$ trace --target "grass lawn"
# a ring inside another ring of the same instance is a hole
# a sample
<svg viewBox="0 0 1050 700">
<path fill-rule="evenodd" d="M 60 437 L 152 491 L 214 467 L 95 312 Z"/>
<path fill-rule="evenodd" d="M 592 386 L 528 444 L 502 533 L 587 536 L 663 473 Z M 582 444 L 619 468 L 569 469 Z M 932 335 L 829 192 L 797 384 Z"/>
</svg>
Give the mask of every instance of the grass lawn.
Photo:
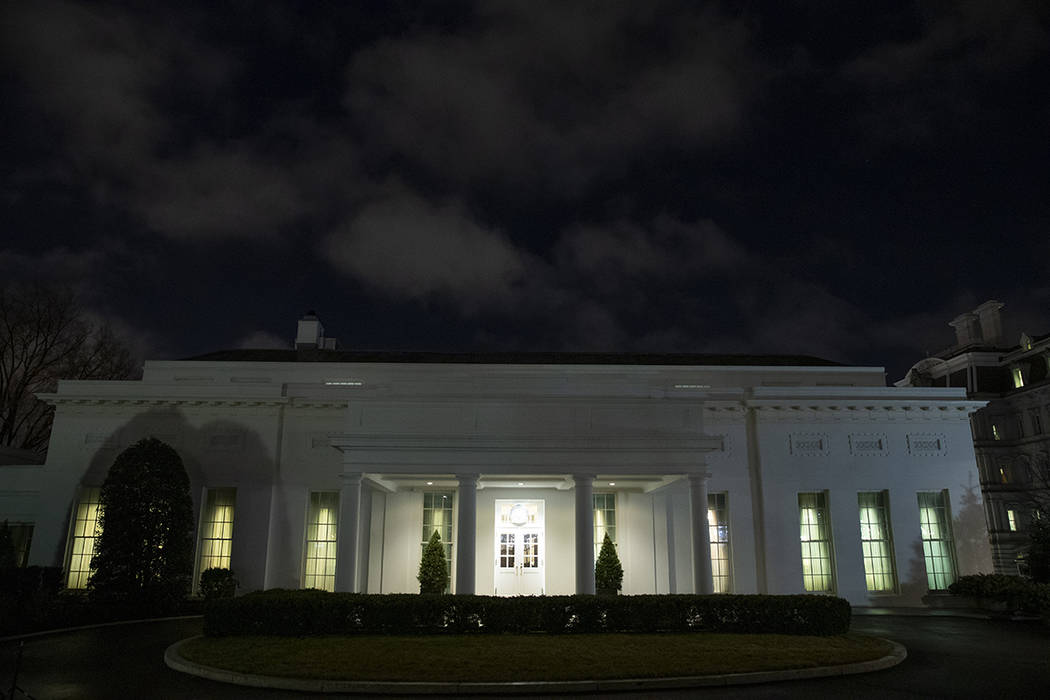
<svg viewBox="0 0 1050 700">
<path fill-rule="evenodd" d="M 854 634 L 827 637 L 774 635 L 694 634 L 627 634 L 533 635 L 340 636 L 295 638 L 285 637 L 235 637 L 195 639 L 182 646 L 181 653 L 186 660 L 233 671 L 273 676 L 341 680 L 426 681 L 512 681 L 604 679 L 713 674 L 834 665 L 876 659 L 890 652 L 890 646 L 881 640 Z"/>
</svg>

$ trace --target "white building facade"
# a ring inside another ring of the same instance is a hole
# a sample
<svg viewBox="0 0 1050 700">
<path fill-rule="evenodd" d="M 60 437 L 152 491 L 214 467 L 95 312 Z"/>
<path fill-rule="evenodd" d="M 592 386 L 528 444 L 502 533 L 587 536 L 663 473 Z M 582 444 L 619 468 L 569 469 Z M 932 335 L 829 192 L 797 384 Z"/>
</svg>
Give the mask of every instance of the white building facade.
<svg viewBox="0 0 1050 700">
<path fill-rule="evenodd" d="M 475 356 L 344 352 L 328 348 L 320 338 L 289 351 L 230 351 L 187 361 L 148 361 L 142 381 L 65 381 L 46 399 L 57 407 L 50 447 L 45 464 L 0 466 L 0 518 L 32 527 L 28 563 L 64 566 L 71 588 L 86 585 L 96 524 L 98 488 L 119 451 L 150 435 L 177 449 L 189 473 L 198 521 L 197 568 L 232 567 L 244 589 L 311 587 L 360 592 L 414 592 L 423 544 L 436 529 L 447 547 L 452 592 L 505 595 L 594 593 L 594 562 L 601 539 L 609 533 L 624 567 L 623 593 L 834 593 L 858 605 L 917 604 L 928 589 L 943 589 L 958 575 L 992 570 L 968 416 L 982 406 L 955 388 L 886 388 L 882 368 L 844 367 L 809 358 L 702 356 L 512 355 Z"/>
</svg>

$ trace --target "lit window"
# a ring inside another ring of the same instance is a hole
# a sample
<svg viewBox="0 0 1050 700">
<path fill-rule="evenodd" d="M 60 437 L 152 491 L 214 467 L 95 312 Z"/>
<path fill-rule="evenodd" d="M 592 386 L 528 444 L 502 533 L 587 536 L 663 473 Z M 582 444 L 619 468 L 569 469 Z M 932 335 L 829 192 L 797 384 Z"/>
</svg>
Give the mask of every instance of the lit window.
<svg viewBox="0 0 1050 700">
<path fill-rule="evenodd" d="M 896 578 L 892 544 L 887 513 L 887 495 L 885 491 L 879 492 L 858 493 L 858 501 L 860 521 L 862 552 L 865 570 L 866 585 L 869 592 L 892 592 L 896 590 Z"/>
<path fill-rule="evenodd" d="M 452 569 L 453 513 L 454 491 L 434 491 L 424 493 L 423 523 L 421 537 L 421 554 L 436 529 L 444 547 L 447 568 L 450 582 Z"/>
<path fill-rule="evenodd" d="M 201 525 L 199 569 L 198 574 L 210 568 L 230 568 L 232 547 L 232 531 L 236 490 L 232 488 L 208 489 Z"/>
<path fill-rule="evenodd" d="M 94 552 L 95 539 L 102 533 L 98 522 L 100 511 L 99 501 L 100 488 L 93 487 L 82 489 L 72 517 L 72 528 L 70 537 L 67 582 L 66 586 L 70 589 L 84 589 L 93 573 L 91 562 Z"/>
<path fill-rule="evenodd" d="M 997 425 L 993 423 L 991 427 L 992 429 L 992 433 L 993 439 L 997 441 L 1001 439 L 1001 434 Z"/>
<path fill-rule="evenodd" d="M 1009 484 L 1009 473 L 1005 467 L 1000 467 L 999 470 L 1000 482 L 1003 484 Z"/>
<path fill-rule="evenodd" d="M 616 514 L 615 505 L 616 497 L 615 493 L 594 493 L 593 498 L 594 522 L 594 545 L 595 559 L 597 560 L 605 535 L 607 533 L 615 546 L 616 543 Z"/>
<path fill-rule="evenodd" d="M 727 516 L 727 493 L 710 493 L 708 497 L 708 514 L 709 534 L 713 581 L 713 592 L 718 593 L 729 593 L 732 589 L 732 583 L 730 563 L 729 534 L 729 524 Z"/>
<path fill-rule="evenodd" d="M 929 590 L 945 590 L 956 578 L 956 571 L 954 547 L 951 533 L 947 502 L 947 491 L 939 492 L 921 492 L 917 494 L 920 513 L 920 529 L 928 580 Z"/>
<path fill-rule="evenodd" d="M 798 498 L 800 513 L 800 523 L 803 582 L 806 592 L 834 593 L 835 585 L 832 564 L 832 553 L 831 532 L 826 501 L 826 494 L 822 492 L 815 493 L 799 493 Z"/>
<path fill-rule="evenodd" d="M 1022 388 L 1024 385 L 1024 381 L 1022 371 L 1020 368 L 1012 368 L 1011 372 L 1013 381 L 1014 388 Z"/>
<path fill-rule="evenodd" d="M 1017 522 L 1016 511 L 1012 508 L 1006 510 L 1009 531 L 1014 532 L 1018 531 Z"/>
<path fill-rule="evenodd" d="M 315 492 L 310 494 L 305 549 L 303 587 L 334 591 L 337 544 L 339 498 L 338 492 Z"/>
</svg>

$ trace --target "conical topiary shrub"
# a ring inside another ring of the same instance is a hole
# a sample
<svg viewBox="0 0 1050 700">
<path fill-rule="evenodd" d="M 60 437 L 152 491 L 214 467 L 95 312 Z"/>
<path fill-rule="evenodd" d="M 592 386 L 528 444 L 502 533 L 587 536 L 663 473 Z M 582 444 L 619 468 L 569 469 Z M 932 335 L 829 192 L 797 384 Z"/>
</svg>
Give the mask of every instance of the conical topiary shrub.
<svg viewBox="0 0 1050 700">
<path fill-rule="evenodd" d="M 445 592 L 449 582 L 449 577 L 444 548 L 439 533 L 435 530 L 423 551 L 417 578 L 420 584 L 420 594 L 440 594 Z"/>
<path fill-rule="evenodd" d="M 596 593 L 614 595 L 622 588 L 623 569 L 610 536 L 606 532 L 595 567 L 595 577 Z"/>
</svg>

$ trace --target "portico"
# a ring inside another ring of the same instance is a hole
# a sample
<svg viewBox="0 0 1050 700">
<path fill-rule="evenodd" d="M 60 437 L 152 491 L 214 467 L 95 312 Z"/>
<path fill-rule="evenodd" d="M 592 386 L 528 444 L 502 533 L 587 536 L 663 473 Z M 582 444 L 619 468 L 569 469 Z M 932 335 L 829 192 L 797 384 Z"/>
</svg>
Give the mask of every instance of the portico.
<svg viewBox="0 0 1050 700">
<path fill-rule="evenodd" d="M 688 483 L 691 505 L 689 538 L 693 560 L 693 589 L 697 592 L 712 592 L 707 510 L 707 474 L 701 455 L 721 448 L 721 438 L 660 436 L 630 437 L 517 437 L 496 436 L 476 438 L 341 435 L 329 440 L 343 457 L 343 504 L 339 526 L 339 561 L 336 590 L 361 591 L 369 563 L 360 560 L 356 543 L 376 533 L 366 533 L 359 506 L 362 483 L 386 496 L 426 489 L 452 489 L 455 494 L 453 593 L 518 594 L 523 592 L 594 593 L 595 531 L 593 500 L 596 485 L 650 500 L 674 484 Z M 552 520 L 560 536 L 547 544 L 547 515 L 553 507 Z M 545 571 L 559 568 L 562 577 L 553 576 L 554 589 L 543 580 Z M 479 492 L 485 493 L 486 516 L 478 518 Z M 530 578 L 530 586 L 511 585 L 509 576 Z M 559 583 L 568 569 L 572 571 L 570 589 Z M 565 525 L 571 523 L 572 537 L 568 539 Z M 436 471 L 458 466 L 462 471 Z"/>
</svg>

